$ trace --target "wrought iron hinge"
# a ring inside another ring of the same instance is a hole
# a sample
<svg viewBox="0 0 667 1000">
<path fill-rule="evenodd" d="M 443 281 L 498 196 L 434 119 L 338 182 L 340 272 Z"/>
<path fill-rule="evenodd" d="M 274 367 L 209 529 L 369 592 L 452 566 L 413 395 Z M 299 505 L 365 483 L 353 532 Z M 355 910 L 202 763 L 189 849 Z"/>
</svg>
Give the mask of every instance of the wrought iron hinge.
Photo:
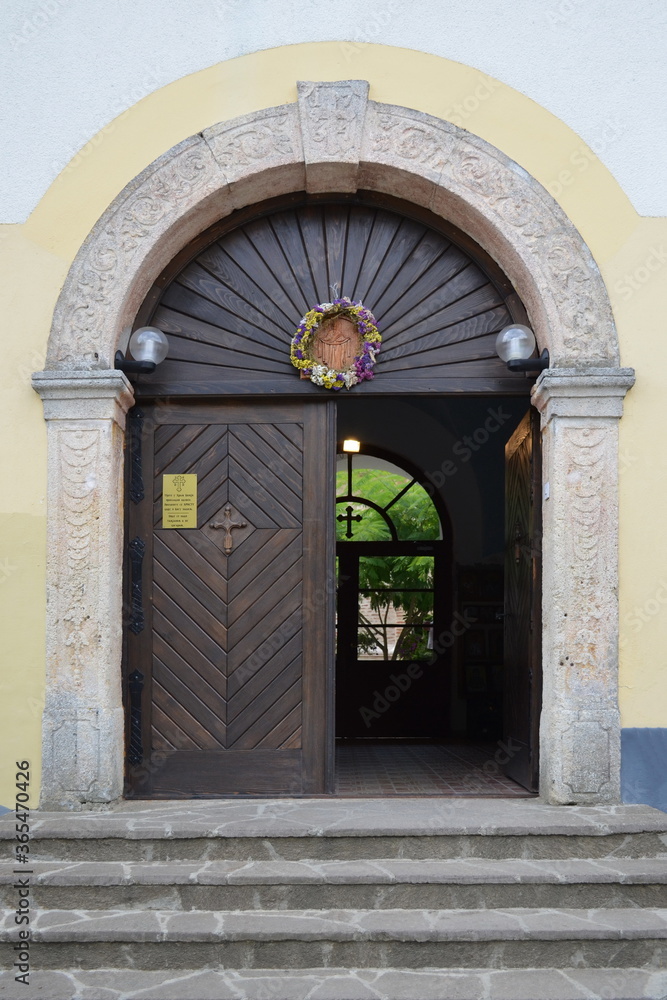
<svg viewBox="0 0 667 1000">
<path fill-rule="evenodd" d="M 145 495 L 143 480 L 142 459 L 142 441 L 144 414 L 141 409 L 135 407 L 129 418 L 130 471 L 129 496 L 133 503 L 137 504 L 143 500 Z"/>
<path fill-rule="evenodd" d="M 128 684 L 130 708 L 130 727 L 128 753 L 128 762 L 132 765 L 140 764 L 143 759 L 142 726 L 142 695 L 144 683 L 144 676 L 140 671 L 136 670 L 129 675 Z"/>
<path fill-rule="evenodd" d="M 134 634 L 138 634 L 143 630 L 145 623 L 143 607 L 142 568 L 145 549 L 145 542 L 136 536 L 129 544 L 131 603 L 131 611 L 129 627 Z"/>
</svg>

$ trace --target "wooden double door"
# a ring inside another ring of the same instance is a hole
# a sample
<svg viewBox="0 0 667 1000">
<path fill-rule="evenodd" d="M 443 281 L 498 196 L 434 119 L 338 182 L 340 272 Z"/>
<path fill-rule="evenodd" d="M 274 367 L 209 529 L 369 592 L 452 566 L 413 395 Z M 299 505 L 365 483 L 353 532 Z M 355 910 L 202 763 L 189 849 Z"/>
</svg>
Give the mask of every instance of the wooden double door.
<svg viewBox="0 0 667 1000">
<path fill-rule="evenodd" d="M 327 739 L 333 638 L 328 605 L 333 583 L 331 468 L 335 451 L 332 403 L 327 401 L 265 403 L 254 399 L 244 402 L 158 404 L 136 408 L 131 417 L 128 478 L 129 482 L 126 659 L 128 795 L 162 797 L 243 794 L 304 794 L 330 791 L 331 773 Z"/>
<path fill-rule="evenodd" d="M 252 398 L 246 401 L 156 403 L 137 407 L 130 416 L 127 477 L 128 489 L 124 679 L 127 726 L 127 795 L 139 797 L 320 794 L 333 792 L 335 553 L 334 513 L 335 401 L 323 399 L 266 402 Z M 528 415 L 506 446 L 505 727 L 508 774 L 530 789 L 536 788 L 540 685 L 540 621 L 539 434 L 535 419 Z M 371 700 L 396 681 L 365 670 L 361 689 L 357 657 L 339 658 L 339 735 L 385 736 L 382 715 Z M 437 736 L 446 700 L 441 663 L 435 663 L 401 700 L 406 735 Z M 193 524 L 185 527 L 170 519 L 164 489 L 185 480 L 183 514 L 196 486 Z M 356 621 L 360 548 L 342 543 L 339 553 Z M 437 566 L 438 616 L 451 610 L 443 543 L 430 543 Z M 380 726 L 356 730 L 360 703 L 380 716 Z M 436 636 L 448 624 L 434 621 Z"/>
</svg>

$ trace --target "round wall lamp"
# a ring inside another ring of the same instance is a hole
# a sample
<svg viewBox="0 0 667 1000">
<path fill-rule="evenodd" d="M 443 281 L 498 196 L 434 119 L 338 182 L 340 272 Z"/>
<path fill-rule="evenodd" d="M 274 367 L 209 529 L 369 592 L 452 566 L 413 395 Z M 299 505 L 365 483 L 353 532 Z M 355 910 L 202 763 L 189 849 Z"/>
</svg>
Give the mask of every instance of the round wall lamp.
<svg viewBox="0 0 667 1000">
<path fill-rule="evenodd" d="M 128 348 L 133 360 L 127 360 L 122 351 L 117 351 L 115 355 L 115 363 L 114 367 L 128 374 L 133 373 L 141 373 L 148 374 L 154 372 L 157 366 L 166 358 L 169 346 L 167 337 L 161 330 L 151 327 L 143 327 L 134 331 L 130 338 Z"/>
<path fill-rule="evenodd" d="M 526 372 L 541 371 L 549 367 L 549 354 L 546 348 L 538 358 L 532 356 L 537 348 L 536 341 L 533 331 L 527 326 L 520 324 L 509 324 L 498 333 L 495 344 L 495 348 L 498 355 L 507 365 L 508 369 L 513 372 Z"/>
</svg>

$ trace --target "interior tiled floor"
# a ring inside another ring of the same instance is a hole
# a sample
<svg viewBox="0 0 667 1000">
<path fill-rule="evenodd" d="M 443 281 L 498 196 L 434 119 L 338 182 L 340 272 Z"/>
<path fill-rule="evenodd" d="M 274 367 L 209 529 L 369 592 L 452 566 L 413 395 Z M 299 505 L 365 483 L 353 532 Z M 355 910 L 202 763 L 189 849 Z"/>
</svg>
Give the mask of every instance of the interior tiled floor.
<svg viewBox="0 0 667 1000">
<path fill-rule="evenodd" d="M 364 743 L 336 743 L 336 794 L 341 796 L 408 795 L 527 797 L 531 794 L 504 774 L 495 759 L 499 749 L 497 744 L 492 746 L 422 744 L 405 742 L 400 744 Z"/>
</svg>

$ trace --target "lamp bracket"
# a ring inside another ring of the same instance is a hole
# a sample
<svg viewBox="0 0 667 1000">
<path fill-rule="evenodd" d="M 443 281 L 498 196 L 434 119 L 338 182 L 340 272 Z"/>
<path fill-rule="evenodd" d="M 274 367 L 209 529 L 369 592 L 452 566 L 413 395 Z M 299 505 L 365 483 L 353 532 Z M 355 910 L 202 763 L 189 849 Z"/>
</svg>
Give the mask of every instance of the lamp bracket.
<svg viewBox="0 0 667 1000">
<path fill-rule="evenodd" d="M 538 358 L 520 359 L 514 359 L 507 362 L 507 367 L 510 372 L 535 372 L 544 370 L 548 368 L 550 362 L 548 349 L 544 349 Z"/>
<path fill-rule="evenodd" d="M 150 374 L 156 370 L 156 363 L 152 361 L 141 361 L 127 360 L 122 351 L 118 350 L 115 355 L 115 361 L 114 368 L 122 371 L 127 374 Z"/>
</svg>

